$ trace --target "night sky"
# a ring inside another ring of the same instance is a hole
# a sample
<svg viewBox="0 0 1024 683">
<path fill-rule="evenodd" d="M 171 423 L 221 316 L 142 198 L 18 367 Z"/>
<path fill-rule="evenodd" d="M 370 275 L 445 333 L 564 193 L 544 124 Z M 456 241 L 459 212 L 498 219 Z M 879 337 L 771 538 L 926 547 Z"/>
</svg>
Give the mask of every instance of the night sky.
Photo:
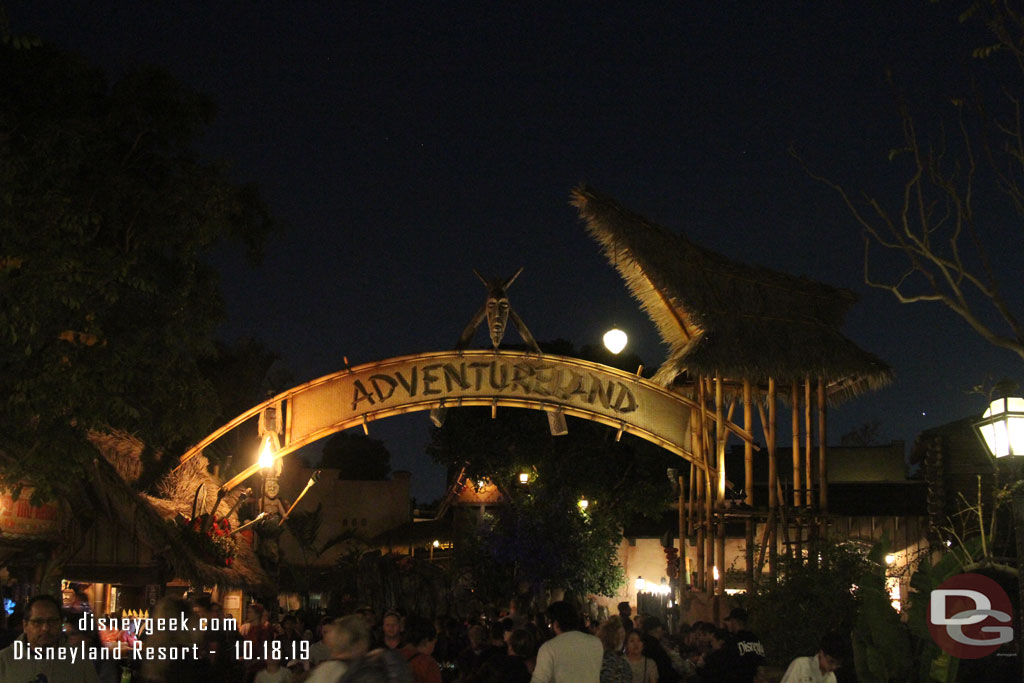
<svg viewBox="0 0 1024 683">
<path fill-rule="evenodd" d="M 220 113 L 202 145 L 205 155 L 231 160 L 237 180 L 258 182 L 285 229 L 271 241 L 262 267 L 219 254 L 229 318 L 221 330 L 226 339 L 253 335 L 280 353 L 298 383 L 354 364 L 451 347 L 485 295 L 472 270 L 503 276 L 525 267 L 510 292 L 512 304 L 539 340 L 569 339 L 579 346 L 596 343 L 613 320 L 629 332 L 634 349 L 652 369 L 665 358 L 656 332 L 582 228 L 567 200 L 572 186 L 586 181 L 641 214 L 731 258 L 850 288 L 860 296 L 843 329 L 850 339 L 892 364 L 897 380 L 887 389 L 851 402 L 830 413 L 830 441 L 870 419 L 881 421 L 881 438 L 912 441 L 921 430 L 983 410 L 986 399 L 966 392 L 987 377 L 1021 379 L 1017 357 L 989 346 L 937 303 L 907 306 L 863 284 L 860 230 L 834 193 L 810 178 L 786 150 L 792 143 L 813 166 L 838 181 L 894 197 L 899 190 L 886 155 L 900 140 L 899 120 L 883 69 L 892 65 L 897 81 L 923 103 L 941 108 L 954 91 L 964 50 L 977 43 L 956 20 L 954 3 L 902 2 L 684 3 L 490 3 L 71 2 L 6 2 L 14 32 L 29 33 L 84 55 L 113 76 L 140 64 L 158 64 L 217 101 Z M 371 433 L 391 448 L 393 467 L 414 470 L 413 494 L 422 501 L 440 495 L 444 476 L 421 451 L 429 436 L 426 414 L 371 423 Z M 992 227 L 1015 239 L 999 258 L 1021 257 L 1020 230 Z M 1021 272 L 1020 263 L 997 262 L 1005 272 Z"/>
</svg>

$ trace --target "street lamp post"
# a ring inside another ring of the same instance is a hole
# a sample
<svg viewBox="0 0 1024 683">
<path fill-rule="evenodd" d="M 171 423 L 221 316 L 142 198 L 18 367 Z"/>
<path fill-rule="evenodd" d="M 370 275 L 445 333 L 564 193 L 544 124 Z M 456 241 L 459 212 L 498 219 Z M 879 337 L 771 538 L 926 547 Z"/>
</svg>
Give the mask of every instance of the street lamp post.
<svg viewBox="0 0 1024 683">
<path fill-rule="evenodd" d="M 1024 456 L 1024 398 L 1005 395 L 1017 390 L 1017 385 L 1001 382 L 995 389 L 1004 395 L 992 401 L 980 420 L 973 425 L 980 439 L 991 456 L 995 458 L 997 466 L 1002 462 L 1012 462 L 1016 471 L 1020 465 L 1020 456 Z M 1015 471 L 1014 482 L 1012 489 L 1012 513 L 1017 559 L 1019 601 L 1017 627 L 1018 650 L 1024 653 L 1024 485 L 1019 480 L 1019 473 Z M 1024 656 L 1020 664 L 1024 673 Z M 1009 457 L 1008 461 L 1000 460 Z"/>
</svg>

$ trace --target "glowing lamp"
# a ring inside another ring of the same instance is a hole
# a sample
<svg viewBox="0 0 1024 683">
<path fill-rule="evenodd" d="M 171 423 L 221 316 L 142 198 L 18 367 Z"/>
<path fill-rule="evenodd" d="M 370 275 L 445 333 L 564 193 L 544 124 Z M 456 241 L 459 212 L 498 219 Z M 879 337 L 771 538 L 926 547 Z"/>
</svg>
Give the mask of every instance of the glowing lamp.
<svg viewBox="0 0 1024 683">
<path fill-rule="evenodd" d="M 578 501 L 578 505 L 581 510 L 584 511 L 589 507 L 589 502 L 586 498 L 582 498 Z"/>
<path fill-rule="evenodd" d="M 274 462 L 274 453 L 272 439 L 269 435 L 264 440 L 258 458 L 258 463 L 261 468 L 266 469 L 270 468 Z"/>
<path fill-rule="evenodd" d="M 626 333 L 616 327 L 610 330 L 604 334 L 603 339 L 604 345 L 611 353 L 616 354 L 620 353 L 626 346 L 628 339 Z"/>
<path fill-rule="evenodd" d="M 635 587 L 637 591 L 644 591 L 646 586 L 646 582 L 642 576 L 638 576 L 635 582 Z"/>
<path fill-rule="evenodd" d="M 1016 397 L 1002 397 L 992 401 L 979 422 L 974 426 L 990 454 L 997 458 L 1014 455 L 1024 455 L 1024 398 Z"/>
<path fill-rule="evenodd" d="M 890 553 L 885 556 L 885 563 L 888 565 L 892 565 L 896 560 L 896 555 Z"/>
<path fill-rule="evenodd" d="M 529 481 L 529 475 L 527 472 L 523 472 L 519 474 L 519 480 L 520 484 L 527 484 Z"/>
<path fill-rule="evenodd" d="M 433 548 L 439 548 L 441 544 L 440 545 L 440 541 L 435 539 L 432 543 Z"/>
</svg>

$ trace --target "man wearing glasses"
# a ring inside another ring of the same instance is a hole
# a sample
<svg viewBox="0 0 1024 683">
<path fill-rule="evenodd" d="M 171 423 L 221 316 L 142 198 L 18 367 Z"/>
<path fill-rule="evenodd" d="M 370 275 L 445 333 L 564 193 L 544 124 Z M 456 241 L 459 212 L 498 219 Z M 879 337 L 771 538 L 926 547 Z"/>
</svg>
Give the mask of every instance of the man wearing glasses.
<svg viewBox="0 0 1024 683">
<path fill-rule="evenodd" d="M 10 646 L 0 652 L 0 681 L 15 683 L 98 683 L 98 679 L 92 662 L 79 657 L 72 659 L 62 636 L 63 621 L 59 603 L 50 595 L 41 594 L 33 597 L 27 602 L 23 624 L 23 634 Z M 51 658 L 38 653 L 54 654 Z"/>
</svg>

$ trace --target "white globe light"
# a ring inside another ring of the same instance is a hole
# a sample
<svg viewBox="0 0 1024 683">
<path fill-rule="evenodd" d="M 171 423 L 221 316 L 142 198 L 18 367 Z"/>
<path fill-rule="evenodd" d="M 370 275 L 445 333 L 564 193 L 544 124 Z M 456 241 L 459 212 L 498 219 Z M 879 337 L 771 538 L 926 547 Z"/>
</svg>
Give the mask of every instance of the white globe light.
<svg viewBox="0 0 1024 683">
<path fill-rule="evenodd" d="M 603 340 L 605 346 L 612 354 L 617 354 L 623 350 L 627 343 L 627 336 L 625 332 L 617 328 L 614 328 L 605 333 Z"/>
</svg>

